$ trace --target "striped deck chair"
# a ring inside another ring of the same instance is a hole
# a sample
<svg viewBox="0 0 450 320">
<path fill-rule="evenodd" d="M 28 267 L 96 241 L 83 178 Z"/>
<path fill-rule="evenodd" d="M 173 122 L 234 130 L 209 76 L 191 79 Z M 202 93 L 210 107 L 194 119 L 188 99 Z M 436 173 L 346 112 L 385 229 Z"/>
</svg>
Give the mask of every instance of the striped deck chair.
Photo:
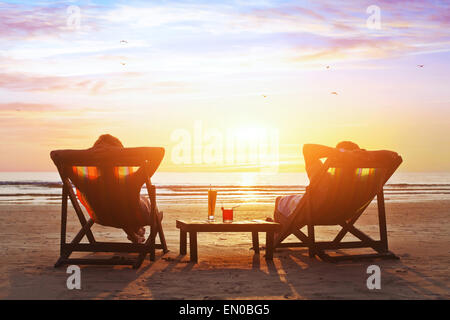
<svg viewBox="0 0 450 320">
<path fill-rule="evenodd" d="M 148 252 L 151 261 L 155 261 L 155 249 L 162 249 L 164 253 L 168 252 L 159 212 L 157 212 L 155 186 L 151 184 L 151 178 L 162 160 L 164 155 L 164 148 L 120 148 L 52 151 L 50 155 L 57 168 L 63 183 L 62 190 L 61 231 L 60 256 L 54 267 L 65 264 L 130 265 L 137 269 L 142 263 Z M 144 244 L 109 242 L 100 242 L 96 240 L 91 229 L 94 223 L 117 228 L 129 228 L 133 230 L 142 225 L 150 225 L 150 235 Z M 137 258 L 118 259 L 114 257 L 110 259 L 98 258 L 69 258 L 73 252 L 114 252 L 137 253 Z M 66 242 L 66 233 L 68 200 L 69 198 L 81 224 L 81 229 L 70 242 Z M 140 190 L 145 183 L 150 202 L 150 221 L 146 221 L 140 211 Z M 84 206 L 89 216 L 87 220 L 81 206 Z M 161 242 L 156 245 L 155 240 L 158 234 Z M 88 243 L 80 243 L 85 236 Z"/>
<path fill-rule="evenodd" d="M 402 158 L 395 153 L 389 151 L 386 156 L 375 160 L 355 159 L 351 161 L 340 161 L 328 158 L 316 179 L 310 183 L 294 211 L 283 225 L 282 230 L 275 238 L 275 248 L 292 247 L 307 247 L 311 258 L 317 256 L 323 260 L 334 262 L 342 260 L 351 260 L 365 258 L 398 258 L 388 250 L 388 245 L 383 188 L 385 184 L 402 162 Z M 375 197 L 377 198 L 380 240 L 375 240 L 354 226 L 356 222 Z M 315 241 L 314 226 L 337 225 L 343 227 L 332 241 Z M 371 254 L 359 254 L 331 256 L 324 251 L 328 250 L 349 249 L 352 248 L 371 248 L 376 252 Z M 318 188 L 326 188 L 325 198 L 321 195 L 325 200 L 318 204 L 315 200 Z M 347 232 L 356 237 L 359 241 L 342 241 Z M 290 235 L 294 235 L 301 242 L 283 242 Z M 307 226 L 307 235 L 300 230 Z"/>
</svg>

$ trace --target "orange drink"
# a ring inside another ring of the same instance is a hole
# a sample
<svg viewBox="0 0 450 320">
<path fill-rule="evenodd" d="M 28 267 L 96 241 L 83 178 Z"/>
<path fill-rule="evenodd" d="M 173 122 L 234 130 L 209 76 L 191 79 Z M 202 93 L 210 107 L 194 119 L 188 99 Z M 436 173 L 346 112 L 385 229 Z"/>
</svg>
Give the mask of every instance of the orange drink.
<svg viewBox="0 0 450 320">
<path fill-rule="evenodd" d="M 210 190 L 212 189 L 208 190 L 208 220 L 213 221 L 215 217 L 215 209 L 217 194 L 217 190 Z"/>
</svg>

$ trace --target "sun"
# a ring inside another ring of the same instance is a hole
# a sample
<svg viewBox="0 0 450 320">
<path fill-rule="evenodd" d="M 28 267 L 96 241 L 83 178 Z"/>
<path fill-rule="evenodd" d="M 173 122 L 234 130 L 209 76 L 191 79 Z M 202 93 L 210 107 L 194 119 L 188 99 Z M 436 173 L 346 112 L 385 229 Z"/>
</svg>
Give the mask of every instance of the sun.
<svg viewBox="0 0 450 320">
<path fill-rule="evenodd" d="M 259 127 L 239 127 L 234 130 L 234 135 L 236 139 L 244 140 L 244 141 L 252 143 L 252 142 L 257 143 L 258 143 L 261 138 L 262 137 L 266 135 L 267 131 L 265 128 Z"/>
<path fill-rule="evenodd" d="M 258 173 L 252 172 L 242 172 L 240 175 L 240 179 L 239 184 L 242 186 L 254 186 L 256 182 Z"/>
</svg>

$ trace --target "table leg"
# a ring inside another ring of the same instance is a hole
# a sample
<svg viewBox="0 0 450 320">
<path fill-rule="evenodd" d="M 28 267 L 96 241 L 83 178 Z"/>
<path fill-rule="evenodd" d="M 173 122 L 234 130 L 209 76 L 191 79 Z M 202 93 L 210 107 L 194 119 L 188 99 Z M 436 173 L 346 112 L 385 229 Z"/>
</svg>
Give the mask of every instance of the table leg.
<svg viewBox="0 0 450 320">
<path fill-rule="evenodd" d="M 259 236 L 257 231 L 253 231 L 252 234 L 252 240 L 253 248 L 255 252 L 255 253 L 259 254 Z"/>
<path fill-rule="evenodd" d="M 149 234 L 150 240 L 149 246 L 150 248 L 149 257 L 150 261 L 155 261 L 155 240 L 156 236 L 155 227 L 151 227 L 150 236 Z"/>
<path fill-rule="evenodd" d="M 180 229 L 180 255 L 186 255 L 187 251 L 187 232 L 184 230 Z"/>
<path fill-rule="evenodd" d="M 193 232 L 191 231 L 189 232 L 190 240 L 190 261 L 194 263 L 196 263 L 198 262 L 197 245 L 197 232 Z"/>
<path fill-rule="evenodd" d="M 265 259 L 268 260 L 273 260 L 273 252 L 274 236 L 274 232 L 272 231 L 268 231 L 270 232 L 266 232 L 266 252 Z"/>
</svg>

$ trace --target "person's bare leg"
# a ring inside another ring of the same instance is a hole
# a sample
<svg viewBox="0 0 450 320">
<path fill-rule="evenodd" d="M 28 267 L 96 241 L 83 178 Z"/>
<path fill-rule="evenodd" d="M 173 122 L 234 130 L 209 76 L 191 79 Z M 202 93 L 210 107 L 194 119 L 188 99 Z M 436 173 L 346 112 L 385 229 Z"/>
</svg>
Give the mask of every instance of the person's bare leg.
<svg viewBox="0 0 450 320">
<path fill-rule="evenodd" d="M 140 236 L 144 237 L 145 235 L 145 231 L 146 233 L 145 227 L 140 227 L 137 231 L 136 233 Z"/>
<path fill-rule="evenodd" d="M 143 243 L 145 242 L 145 238 L 143 234 L 138 234 L 138 232 L 130 229 L 123 229 L 127 235 L 127 239 L 131 241 L 133 243 Z M 145 230 L 144 228 L 140 228 L 144 230 L 144 234 L 145 234 Z"/>
<path fill-rule="evenodd" d="M 128 229 L 123 228 L 125 229 L 123 229 L 124 231 L 127 235 L 127 239 L 131 241 L 133 243 L 138 243 L 138 239 L 136 234 L 132 231 Z"/>
<path fill-rule="evenodd" d="M 141 205 L 141 211 L 144 216 L 145 220 L 146 220 L 148 225 L 151 225 L 151 203 L 149 198 L 141 197 L 140 201 Z M 163 212 L 160 212 L 156 204 L 155 205 L 155 210 L 158 218 L 161 220 L 163 219 Z"/>
</svg>

